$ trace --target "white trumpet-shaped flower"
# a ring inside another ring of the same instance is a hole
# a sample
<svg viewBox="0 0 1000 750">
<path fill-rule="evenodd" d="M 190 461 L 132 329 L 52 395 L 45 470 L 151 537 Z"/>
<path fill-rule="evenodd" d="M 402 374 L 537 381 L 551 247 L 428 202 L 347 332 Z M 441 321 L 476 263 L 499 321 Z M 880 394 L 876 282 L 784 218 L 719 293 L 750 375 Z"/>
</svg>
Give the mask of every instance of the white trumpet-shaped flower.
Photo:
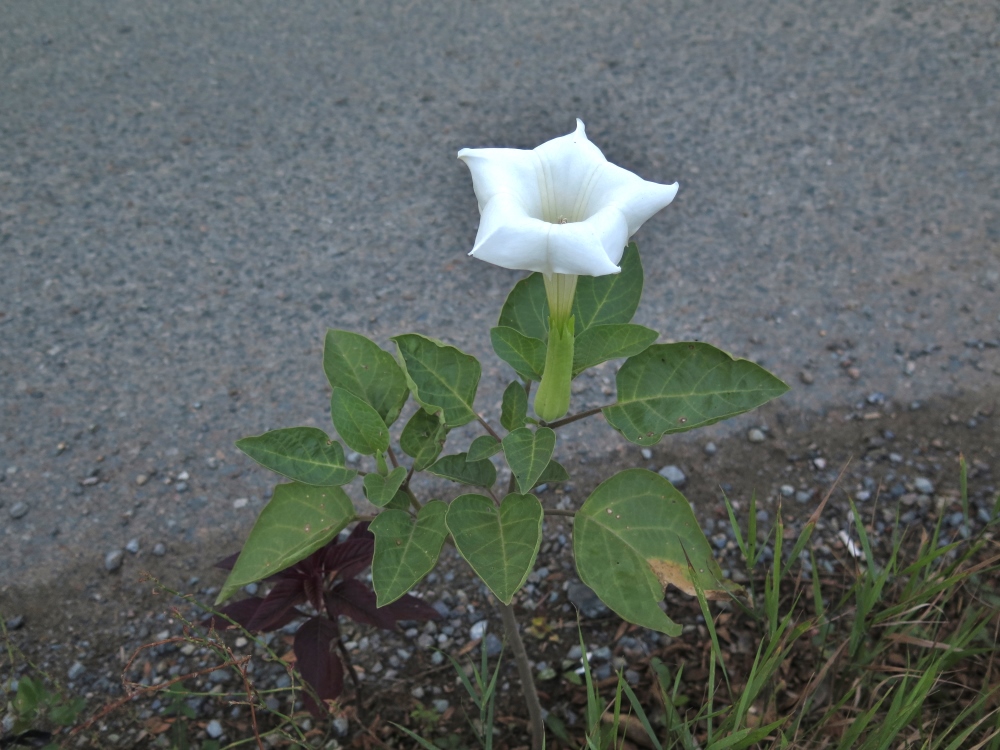
<svg viewBox="0 0 1000 750">
<path fill-rule="evenodd" d="M 482 219 L 471 256 L 507 268 L 558 274 L 598 276 L 620 272 L 618 264 L 628 240 L 642 224 L 672 201 L 679 186 L 653 183 L 607 161 L 599 149 L 587 139 L 583 122 L 577 120 L 576 132 L 549 141 L 532 150 L 494 148 L 461 150 L 457 155 L 470 169 Z"/>
</svg>

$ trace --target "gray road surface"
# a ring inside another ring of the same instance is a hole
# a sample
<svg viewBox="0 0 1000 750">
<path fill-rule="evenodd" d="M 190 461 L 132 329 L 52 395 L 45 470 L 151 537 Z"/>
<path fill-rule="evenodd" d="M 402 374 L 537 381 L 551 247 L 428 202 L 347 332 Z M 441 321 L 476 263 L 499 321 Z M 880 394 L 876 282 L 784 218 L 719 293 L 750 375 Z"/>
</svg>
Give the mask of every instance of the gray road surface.
<svg viewBox="0 0 1000 750">
<path fill-rule="evenodd" d="M 657 182 L 681 182 L 676 202 L 639 232 L 648 285 L 637 320 L 676 339 L 697 337 L 762 362 L 796 386 L 780 405 L 791 414 L 853 404 L 878 391 L 899 403 L 966 392 L 997 393 L 1000 328 L 1000 29 L 996 2 L 885 1 L 471 2 L 244 2 L 43 0 L 5 3 L 0 13 L 0 522 L 0 580 L 17 585 L 56 580 L 70 569 L 103 574 L 103 554 L 135 538 L 146 556 L 155 544 L 202 544 L 223 554 L 247 528 L 273 480 L 232 448 L 234 439 L 280 426 L 326 423 L 327 388 L 319 362 L 324 329 L 341 326 L 386 340 L 407 329 L 435 334 L 484 359 L 479 406 L 492 410 L 507 380 L 484 335 L 516 275 L 468 258 L 478 219 L 469 174 L 454 155 L 461 147 L 530 147 L 571 130 L 578 116 L 609 159 Z M 602 403 L 611 368 L 581 385 L 578 404 Z M 583 429 L 571 434 L 562 450 L 596 450 Z"/>
</svg>

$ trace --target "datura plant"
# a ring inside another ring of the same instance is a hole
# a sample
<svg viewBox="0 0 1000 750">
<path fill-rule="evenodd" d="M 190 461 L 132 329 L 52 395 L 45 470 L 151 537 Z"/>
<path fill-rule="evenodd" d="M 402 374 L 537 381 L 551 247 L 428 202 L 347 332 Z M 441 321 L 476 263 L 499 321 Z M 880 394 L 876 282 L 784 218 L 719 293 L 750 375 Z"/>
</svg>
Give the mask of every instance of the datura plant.
<svg viewBox="0 0 1000 750">
<path fill-rule="evenodd" d="M 673 200 L 678 186 L 654 184 L 608 162 L 578 123 L 576 131 L 530 150 L 495 148 L 462 150 L 458 156 L 470 169 L 482 219 L 471 255 L 499 266 L 531 272 L 512 288 L 490 333 L 492 348 L 517 374 L 504 391 L 498 419 L 482 414 L 474 405 L 482 367 L 474 357 L 446 343 L 411 332 L 392 337 L 393 354 L 359 333 L 331 329 L 326 335 L 322 364 L 331 388 L 330 415 L 339 440 L 312 426 L 279 429 L 236 442 L 250 458 L 290 480 L 278 486 L 254 525 L 218 597 L 225 601 L 246 584 L 273 577 L 314 554 L 353 522 L 367 523 L 374 540 L 370 572 L 378 609 L 403 599 L 436 565 L 444 543 L 452 544 L 497 599 L 518 664 L 535 730 L 541 726 L 540 713 L 510 604 L 536 563 L 548 512 L 534 491 L 539 485 L 568 481 L 568 470 L 555 456 L 556 428 L 599 412 L 624 439 L 641 446 L 746 412 L 784 393 L 788 386 L 759 366 L 701 342 L 656 343 L 659 333 L 631 322 L 640 300 L 644 275 L 637 246 L 628 240 L 641 225 Z M 579 577 L 622 619 L 672 636 L 681 630 L 662 607 L 666 586 L 719 599 L 739 592 L 722 574 L 686 498 L 662 476 L 641 468 L 614 474 L 596 488 L 573 515 L 573 550 Z M 616 374 L 617 397 L 602 408 L 570 414 L 571 381 L 587 369 L 610 360 L 623 360 Z M 439 481 L 442 500 L 418 498 L 411 487 L 418 471 L 468 489 L 449 493 Z M 449 446 L 449 433 L 475 421 L 484 432 L 467 446 Z M 374 470 L 366 474 L 349 466 L 343 446 L 373 458 Z M 344 487 L 357 482 L 373 510 L 360 514 Z M 509 467 L 510 481 L 498 488 L 498 466 Z"/>
</svg>

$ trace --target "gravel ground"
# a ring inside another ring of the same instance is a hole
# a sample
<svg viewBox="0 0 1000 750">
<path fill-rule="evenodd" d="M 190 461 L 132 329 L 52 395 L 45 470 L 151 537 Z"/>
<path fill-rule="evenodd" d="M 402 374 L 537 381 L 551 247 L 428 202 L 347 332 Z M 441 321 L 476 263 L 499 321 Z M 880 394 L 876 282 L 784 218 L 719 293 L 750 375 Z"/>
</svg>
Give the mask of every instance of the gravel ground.
<svg viewBox="0 0 1000 750">
<path fill-rule="evenodd" d="M 821 574 L 838 575 L 854 570 L 857 539 L 850 522 L 848 495 L 855 500 L 878 549 L 899 525 L 912 528 L 913 536 L 942 519 L 942 544 L 975 534 L 991 519 L 1000 483 L 1000 424 L 992 406 L 970 399 L 926 404 L 867 403 L 804 422 L 790 423 L 787 413 L 773 409 L 755 424 L 764 440 L 745 435 L 709 435 L 697 443 L 657 446 L 644 455 L 633 446 L 601 456 L 576 456 L 578 481 L 539 493 L 546 507 L 576 508 L 606 472 L 637 465 L 671 474 L 692 502 L 726 575 L 745 583 L 745 568 L 721 503 L 722 491 L 731 499 L 745 529 L 750 496 L 756 493 L 758 527 L 770 529 L 780 509 L 790 539 L 829 492 L 830 497 L 812 545 Z M 12 597 L 12 640 L 40 668 L 49 672 L 69 693 L 86 696 L 91 712 L 120 695 L 123 664 L 139 646 L 202 632 L 184 630 L 183 620 L 198 621 L 202 614 L 188 603 L 165 594 L 153 595 L 153 584 L 138 580 L 140 570 L 150 570 L 166 586 L 210 603 L 223 577 L 209 567 L 213 557 L 229 549 L 178 545 L 161 557 L 144 550 L 128 555 L 115 574 L 96 577 L 82 570 L 59 585 Z M 439 622 L 404 625 L 397 633 L 347 625 L 343 634 L 363 686 L 362 715 L 406 722 L 410 712 L 421 708 L 441 715 L 443 726 L 464 727 L 463 697 L 450 666 L 434 648 L 453 654 L 470 652 L 484 636 L 491 654 L 499 652 L 501 625 L 489 594 L 448 547 L 438 566 L 418 589 L 443 615 Z M 544 691 L 550 668 L 560 673 L 579 655 L 575 635 L 575 611 L 580 610 L 597 677 L 604 680 L 621 667 L 629 680 L 638 681 L 650 656 L 676 652 L 670 639 L 642 629 L 626 629 L 575 576 L 571 552 L 571 526 L 565 518 L 548 517 L 540 559 L 517 603 L 522 618 L 539 636 L 527 640 Z M 231 740 L 249 735 L 248 711 L 223 699 L 240 685 L 234 673 L 222 669 L 185 682 L 188 689 L 215 693 L 222 697 L 198 696 L 187 701 L 198 717 L 191 722 L 192 736 L 205 738 L 218 728 Z M 164 715 L 172 704 L 160 693 L 108 715 L 81 737 L 80 746 L 134 746 L 141 731 L 150 739 L 167 736 Z M 148 686 L 222 663 L 205 645 L 177 642 L 144 649 L 127 676 Z M 250 678 L 262 690 L 288 687 L 287 671 L 244 640 L 228 637 L 236 655 L 252 654 Z M 692 600 L 671 591 L 667 609 L 692 637 L 698 637 L 699 613 Z M 517 675 L 509 664 L 501 682 L 502 706 L 519 716 Z M 959 500 L 958 457 L 962 453 L 969 463 L 969 519 L 964 518 Z M 570 700 L 556 689 L 546 706 L 572 725 L 580 716 Z M 331 726 L 332 738 L 344 741 L 362 727 L 348 714 Z M 267 638 L 278 655 L 289 651 L 291 627 Z M 288 692 L 271 695 L 271 708 L 288 710 Z"/>
<path fill-rule="evenodd" d="M 637 236 L 648 278 L 637 321 L 677 340 L 696 338 L 755 359 L 796 387 L 766 411 L 642 453 L 599 425 L 577 423 L 563 433 L 558 451 L 578 461 L 574 502 L 613 466 L 677 467 L 722 554 L 720 484 L 742 503 L 754 487 L 769 518 L 786 484 L 785 511 L 810 510 L 848 457 L 854 457 L 844 486 L 869 509 L 877 489 L 903 503 L 909 524 L 948 511 L 948 533 L 964 532 L 954 515 L 955 453 L 964 450 L 977 474 L 975 524 L 997 475 L 995 409 L 1000 371 L 1000 30 L 995 2 L 821 3 L 751 0 L 731 4 L 554 2 L 397 4 L 121 2 L 51 0 L 6 7 L 0 30 L 0 561 L 0 613 L 19 625 L 17 641 L 97 703 L 117 685 L 120 654 L 168 629 L 168 603 L 135 581 L 144 568 L 185 592 L 218 585 L 208 567 L 218 552 L 236 549 L 267 497 L 273 480 L 232 448 L 235 439 L 281 426 L 328 423 L 319 351 L 328 326 L 361 331 L 381 341 L 406 329 L 438 335 L 480 357 L 485 365 L 478 406 L 494 413 L 508 377 L 488 348 L 485 333 L 517 275 L 467 258 L 478 222 L 470 178 L 454 155 L 462 146 L 530 147 L 571 130 L 578 116 L 610 160 L 657 182 L 680 181 L 678 199 Z M 615 371 L 609 364 L 576 384 L 580 408 L 608 402 Z M 834 553 L 847 515 L 834 503 L 826 542 Z M 537 584 L 562 598 L 570 574 Z"/>
</svg>

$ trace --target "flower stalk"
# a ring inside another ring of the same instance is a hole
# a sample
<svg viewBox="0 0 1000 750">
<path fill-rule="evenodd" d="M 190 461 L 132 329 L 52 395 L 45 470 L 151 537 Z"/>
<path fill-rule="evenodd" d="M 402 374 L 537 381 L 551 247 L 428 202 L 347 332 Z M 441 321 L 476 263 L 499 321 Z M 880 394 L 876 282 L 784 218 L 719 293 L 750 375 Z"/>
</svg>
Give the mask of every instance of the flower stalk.
<svg viewBox="0 0 1000 750">
<path fill-rule="evenodd" d="M 543 275 L 550 310 L 548 339 L 545 366 L 534 404 L 535 413 L 545 422 L 551 422 L 566 415 L 569 409 L 574 351 L 574 317 L 570 314 L 578 276 L 574 274 L 547 273 Z"/>
</svg>

